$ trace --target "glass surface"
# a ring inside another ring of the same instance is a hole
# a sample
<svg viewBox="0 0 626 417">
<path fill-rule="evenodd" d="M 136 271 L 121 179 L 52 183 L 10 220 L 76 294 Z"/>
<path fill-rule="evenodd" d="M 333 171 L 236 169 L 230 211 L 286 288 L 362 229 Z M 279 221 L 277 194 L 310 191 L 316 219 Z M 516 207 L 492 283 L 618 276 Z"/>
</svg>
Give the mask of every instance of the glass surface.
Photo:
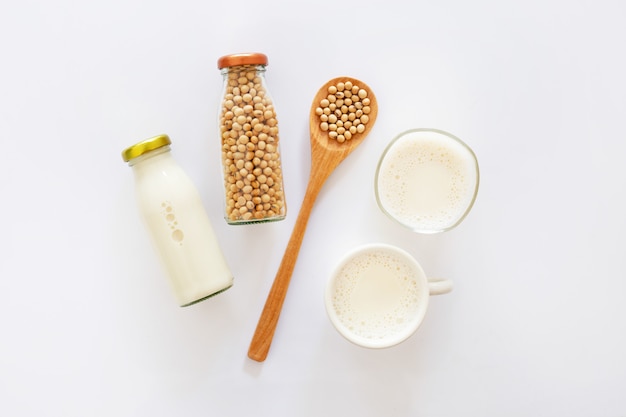
<svg viewBox="0 0 626 417">
<path fill-rule="evenodd" d="M 377 167 L 375 177 L 375 191 L 377 204 L 388 217 L 405 227 L 419 233 L 437 233 L 449 230 L 460 224 L 470 211 L 477 196 L 479 181 L 479 171 L 477 159 L 471 148 L 458 138 L 442 130 L 421 128 L 408 130 L 395 137 L 384 150 Z"/>
<path fill-rule="evenodd" d="M 279 126 L 274 103 L 265 83 L 265 65 L 242 65 L 222 69 L 223 83 L 222 97 L 218 113 L 218 125 L 221 144 L 222 169 L 224 186 L 225 220 L 232 225 L 240 225 L 284 220 L 286 213 L 286 204 L 284 192 L 279 135 Z"/>
</svg>

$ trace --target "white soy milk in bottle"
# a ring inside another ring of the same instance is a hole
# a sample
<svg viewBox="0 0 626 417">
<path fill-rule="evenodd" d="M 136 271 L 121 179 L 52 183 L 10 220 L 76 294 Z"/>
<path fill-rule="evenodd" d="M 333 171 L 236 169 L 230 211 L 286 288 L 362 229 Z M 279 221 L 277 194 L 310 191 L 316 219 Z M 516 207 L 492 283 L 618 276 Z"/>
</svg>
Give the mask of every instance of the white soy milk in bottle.
<svg viewBox="0 0 626 417">
<path fill-rule="evenodd" d="M 137 201 L 155 246 L 167 272 L 179 305 L 187 306 L 217 294 L 233 286 L 233 277 L 227 265 L 198 192 L 191 180 L 174 159 L 170 152 L 171 141 L 167 135 L 160 135 L 135 144 L 123 151 L 122 157 L 133 169 Z"/>
</svg>

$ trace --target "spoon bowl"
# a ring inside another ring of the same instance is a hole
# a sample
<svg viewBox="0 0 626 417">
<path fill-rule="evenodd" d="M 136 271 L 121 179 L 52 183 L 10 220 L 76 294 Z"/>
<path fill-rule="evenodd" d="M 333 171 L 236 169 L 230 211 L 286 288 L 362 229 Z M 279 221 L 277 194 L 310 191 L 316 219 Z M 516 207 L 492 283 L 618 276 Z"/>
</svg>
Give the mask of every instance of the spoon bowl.
<svg viewBox="0 0 626 417">
<path fill-rule="evenodd" d="M 329 176 L 333 169 L 349 155 L 357 146 L 361 144 L 373 126 L 376 120 L 378 112 L 378 106 L 376 98 L 371 88 L 361 81 L 350 77 L 338 77 L 330 80 L 321 87 L 316 94 L 312 102 L 309 118 L 311 147 L 312 155 L 312 169 L 319 169 L 318 174 L 326 174 L 325 179 Z M 364 132 L 354 134 L 351 139 L 341 143 L 330 137 L 330 130 L 322 131 L 321 124 L 321 119 L 316 110 L 320 107 L 320 102 L 328 97 L 329 93 L 329 88 L 343 82 L 344 83 L 350 82 L 354 86 L 358 86 L 368 92 L 369 104 L 370 110 L 368 114 L 369 119 Z M 314 166 L 316 164 L 322 165 L 318 167 Z"/>
<path fill-rule="evenodd" d="M 314 97 L 310 112 L 309 122 L 310 126 L 311 168 L 307 188 L 301 208 L 281 263 L 267 298 L 248 351 L 249 358 L 260 362 L 266 360 L 284 301 L 314 203 L 325 181 L 339 164 L 362 142 L 372 129 L 378 115 L 378 105 L 373 91 L 363 82 L 354 78 L 344 76 L 331 79 L 320 88 Z M 330 110 L 330 100 L 328 105 L 321 100 L 328 100 L 333 94 L 336 105 L 348 92 L 339 95 L 348 83 L 367 93 L 356 93 L 361 106 L 361 112 L 353 111 L 346 104 L 347 110 L 341 114 L 354 114 L 353 127 L 358 119 L 364 130 L 344 137 L 342 142 L 332 136 L 331 132 L 339 132 L 338 123 L 330 123 L 334 118 L 325 122 L 320 115 L 330 113 L 341 119 L 336 110 Z"/>
</svg>

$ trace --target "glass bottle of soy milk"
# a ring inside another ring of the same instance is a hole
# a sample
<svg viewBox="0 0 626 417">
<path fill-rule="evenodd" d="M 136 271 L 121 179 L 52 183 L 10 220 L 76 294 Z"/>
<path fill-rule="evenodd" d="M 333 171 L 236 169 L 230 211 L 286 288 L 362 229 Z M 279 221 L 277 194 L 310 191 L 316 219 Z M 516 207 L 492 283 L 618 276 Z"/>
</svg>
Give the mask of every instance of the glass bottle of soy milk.
<svg viewBox="0 0 626 417">
<path fill-rule="evenodd" d="M 122 156 L 132 169 L 134 174 L 136 195 L 140 211 L 144 218 L 159 255 L 165 267 L 178 302 L 182 306 L 188 306 L 224 291 L 233 285 L 233 277 L 227 265 L 198 192 L 191 180 L 174 159 L 170 152 L 171 139 L 166 135 L 159 135 L 133 145 L 123 151 Z"/>
</svg>

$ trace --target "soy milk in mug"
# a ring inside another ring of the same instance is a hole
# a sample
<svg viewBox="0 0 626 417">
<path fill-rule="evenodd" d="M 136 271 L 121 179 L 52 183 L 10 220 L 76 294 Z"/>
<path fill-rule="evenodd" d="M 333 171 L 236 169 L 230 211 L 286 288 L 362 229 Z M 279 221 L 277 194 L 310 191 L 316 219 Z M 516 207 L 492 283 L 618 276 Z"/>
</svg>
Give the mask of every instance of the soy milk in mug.
<svg viewBox="0 0 626 417">
<path fill-rule="evenodd" d="M 420 264 L 405 250 L 388 244 L 374 243 L 360 246 L 347 253 L 337 265 L 327 284 L 325 292 L 325 306 L 329 319 L 338 332 L 353 344 L 369 348 L 385 348 L 399 344 L 411 336 L 420 326 L 424 319 L 428 306 L 430 295 L 446 294 L 452 290 L 452 282 L 446 279 L 427 278 Z"/>
<path fill-rule="evenodd" d="M 376 199 L 381 210 L 394 220 L 416 232 L 425 233 L 436 233 L 451 229 L 460 223 L 470 211 L 476 197 L 479 181 L 479 172 L 477 160 L 472 150 L 459 139 L 444 131 L 432 129 L 414 129 L 402 133 L 391 142 L 384 152 L 377 168 L 375 182 Z"/>
</svg>

